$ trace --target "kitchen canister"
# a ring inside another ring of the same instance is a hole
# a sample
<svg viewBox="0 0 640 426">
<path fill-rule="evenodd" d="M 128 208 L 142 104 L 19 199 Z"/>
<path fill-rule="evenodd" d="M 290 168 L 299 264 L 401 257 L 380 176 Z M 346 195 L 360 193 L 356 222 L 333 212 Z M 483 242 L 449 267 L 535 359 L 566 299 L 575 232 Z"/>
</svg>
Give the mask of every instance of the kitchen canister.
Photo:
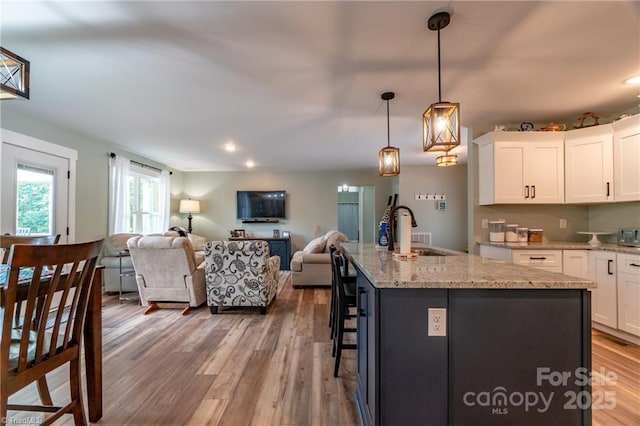
<svg viewBox="0 0 640 426">
<path fill-rule="evenodd" d="M 528 228 L 526 227 L 518 227 L 516 231 L 517 233 L 517 241 L 520 242 L 528 242 Z"/>
<path fill-rule="evenodd" d="M 518 241 L 518 237 L 517 233 L 518 225 L 516 224 L 506 224 L 505 227 L 505 241 L 508 242 L 516 242 Z"/>
<path fill-rule="evenodd" d="M 528 236 L 528 241 L 531 242 L 541 243 L 543 240 L 543 229 L 529 229 Z"/>
<path fill-rule="evenodd" d="M 505 222 L 504 220 L 500 220 L 496 221 L 489 221 L 489 238 L 490 242 L 504 242 L 505 238 L 505 232 L 504 228 Z"/>
</svg>

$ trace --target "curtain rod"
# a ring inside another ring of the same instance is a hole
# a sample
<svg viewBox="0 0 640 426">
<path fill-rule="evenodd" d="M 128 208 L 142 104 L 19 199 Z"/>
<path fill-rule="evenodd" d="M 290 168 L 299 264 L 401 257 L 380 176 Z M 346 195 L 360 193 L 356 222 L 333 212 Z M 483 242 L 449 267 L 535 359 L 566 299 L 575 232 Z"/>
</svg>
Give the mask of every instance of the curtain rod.
<svg viewBox="0 0 640 426">
<path fill-rule="evenodd" d="M 144 168 L 144 167 L 148 168 L 161 172 L 164 170 L 150 165 L 149 165 L 133 160 L 128 160 L 132 163 L 139 166 Z M 112 152 L 109 154 L 110 158 L 114 158 L 118 155 Z M 169 174 L 172 175 L 172 173 L 173 172 L 169 171 Z"/>
</svg>

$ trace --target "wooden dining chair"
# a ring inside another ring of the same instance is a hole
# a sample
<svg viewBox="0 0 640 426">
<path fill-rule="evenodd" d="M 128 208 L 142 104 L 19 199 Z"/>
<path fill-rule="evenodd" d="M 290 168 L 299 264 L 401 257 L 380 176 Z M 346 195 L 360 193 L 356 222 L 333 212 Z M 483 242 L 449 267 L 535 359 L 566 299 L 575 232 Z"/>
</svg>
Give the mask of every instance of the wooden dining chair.
<svg viewBox="0 0 640 426">
<path fill-rule="evenodd" d="M 9 250 L 13 244 L 49 245 L 58 244 L 60 237 L 60 233 L 55 235 L 30 236 L 18 235 L 0 235 L 0 249 L 3 249 L 2 263 L 6 265 L 8 258 Z"/>
<path fill-rule="evenodd" d="M 57 244 L 60 239 L 60 234 L 54 235 L 42 235 L 38 236 L 22 235 L 0 235 L 0 250 L 2 250 L 2 264 L 6 264 L 8 260 L 10 249 L 13 244 L 51 245 Z M 53 405 L 52 400 L 45 376 L 37 380 L 37 388 L 42 403 L 46 405 Z M 22 320 L 21 309 L 23 304 L 18 304 L 14 312 L 14 325 L 19 326 Z"/>
<path fill-rule="evenodd" d="M 0 341 L 0 419 L 6 419 L 8 410 L 47 412 L 54 414 L 44 419 L 44 424 L 51 424 L 64 414 L 73 413 L 75 424 L 87 424 L 82 404 L 80 369 L 80 346 L 87 307 L 97 261 L 104 240 L 93 242 L 63 245 L 30 245 L 14 244 L 9 251 L 8 262 L 10 269 L 2 291 L 2 302 L 3 312 Z M 61 407 L 52 404 L 32 405 L 8 404 L 8 397 L 29 384 L 44 378 L 45 374 L 69 363 L 71 402 Z M 24 301 L 24 311 L 20 328 L 13 324 L 15 308 Z M 48 324 L 51 311 L 55 312 L 52 323 Z M 25 278 L 25 270 L 29 272 L 30 278 Z"/>
</svg>

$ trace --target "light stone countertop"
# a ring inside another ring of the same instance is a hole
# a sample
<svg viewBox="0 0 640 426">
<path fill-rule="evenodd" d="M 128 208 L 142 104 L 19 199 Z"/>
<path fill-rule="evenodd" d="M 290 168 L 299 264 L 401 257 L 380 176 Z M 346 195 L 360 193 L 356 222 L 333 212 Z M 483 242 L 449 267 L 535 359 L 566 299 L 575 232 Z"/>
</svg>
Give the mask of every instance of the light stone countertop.
<svg viewBox="0 0 640 426">
<path fill-rule="evenodd" d="M 415 258 L 403 258 L 394 256 L 385 248 L 378 247 L 373 244 L 351 243 L 342 243 L 346 256 L 367 278 L 377 288 L 440 288 L 491 289 L 584 289 L 597 287 L 595 282 L 561 274 L 524 266 L 509 264 L 459 252 L 436 247 L 427 247 L 435 251 L 448 254 L 447 256 L 419 256 Z"/>
<path fill-rule="evenodd" d="M 500 242 L 483 242 L 485 241 L 476 243 L 480 245 L 492 246 L 512 249 L 535 250 L 595 250 L 606 251 L 630 254 L 636 254 L 640 255 L 640 248 L 635 247 L 619 246 L 615 244 L 606 243 L 602 243 L 599 245 L 591 245 L 586 242 L 553 242 L 531 243 L 525 242 L 521 243 L 515 242 L 504 243 Z"/>
</svg>

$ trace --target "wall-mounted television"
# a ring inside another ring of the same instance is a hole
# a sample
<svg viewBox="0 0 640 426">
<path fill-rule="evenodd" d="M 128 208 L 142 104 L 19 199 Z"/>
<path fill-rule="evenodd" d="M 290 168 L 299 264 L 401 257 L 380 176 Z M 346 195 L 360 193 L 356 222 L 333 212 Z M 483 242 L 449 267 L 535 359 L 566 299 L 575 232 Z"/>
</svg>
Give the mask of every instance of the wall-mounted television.
<svg viewBox="0 0 640 426">
<path fill-rule="evenodd" d="M 243 220 L 257 220 L 286 219 L 286 191 L 237 191 L 237 218 Z"/>
</svg>

